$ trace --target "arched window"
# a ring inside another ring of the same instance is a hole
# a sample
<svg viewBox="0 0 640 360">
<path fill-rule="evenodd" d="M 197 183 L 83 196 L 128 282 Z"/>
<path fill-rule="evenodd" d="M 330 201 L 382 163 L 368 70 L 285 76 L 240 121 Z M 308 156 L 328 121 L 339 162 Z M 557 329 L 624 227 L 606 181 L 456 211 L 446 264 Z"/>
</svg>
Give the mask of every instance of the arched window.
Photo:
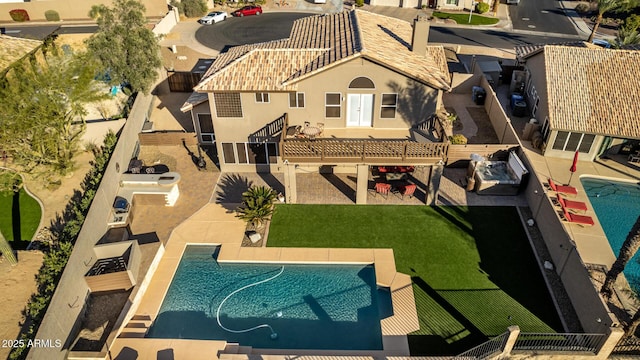
<svg viewBox="0 0 640 360">
<path fill-rule="evenodd" d="M 374 89 L 375 87 L 373 81 L 368 78 L 364 77 L 358 77 L 353 80 L 349 83 L 349 88 L 354 89 Z"/>
</svg>

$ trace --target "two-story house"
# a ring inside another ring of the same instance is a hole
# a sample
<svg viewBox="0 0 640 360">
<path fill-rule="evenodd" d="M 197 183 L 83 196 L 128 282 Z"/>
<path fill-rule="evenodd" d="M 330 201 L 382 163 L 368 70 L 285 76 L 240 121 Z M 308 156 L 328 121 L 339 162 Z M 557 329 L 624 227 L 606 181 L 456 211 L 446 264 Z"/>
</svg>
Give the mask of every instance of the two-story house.
<svg viewBox="0 0 640 360">
<path fill-rule="evenodd" d="M 592 160 L 612 147 L 640 140 L 640 123 L 638 115 L 640 111 L 640 52 L 632 50 L 620 50 L 606 49 L 584 42 L 555 45 L 521 46 L 516 47 L 517 56 L 527 75 L 525 96 L 533 117 L 540 122 L 543 141 L 543 152 L 545 156 L 564 158 L 572 158 L 577 150 L 581 160 Z"/>
<path fill-rule="evenodd" d="M 342 166 L 354 173 L 366 173 L 356 169 L 358 163 L 365 168 L 375 164 L 406 164 L 427 166 L 440 162 L 446 154 L 446 146 L 433 123 L 432 116 L 441 106 L 442 92 L 450 89 L 445 53 L 441 46 L 427 46 L 429 23 L 424 17 L 415 21 L 413 28 L 408 22 L 359 10 L 306 17 L 295 21 L 289 38 L 270 42 L 235 47 L 220 55 L 212 64 L 183 107 L 182 111 L 190 111 L 201 144 L 214 143 L 218 151 L 222 171 L 285 172 L 285 182 L 296 181 L 288 176 L 286 168 L 303 166 L 310 170 L 328 167 L 338 172 Z"/>
</svg>

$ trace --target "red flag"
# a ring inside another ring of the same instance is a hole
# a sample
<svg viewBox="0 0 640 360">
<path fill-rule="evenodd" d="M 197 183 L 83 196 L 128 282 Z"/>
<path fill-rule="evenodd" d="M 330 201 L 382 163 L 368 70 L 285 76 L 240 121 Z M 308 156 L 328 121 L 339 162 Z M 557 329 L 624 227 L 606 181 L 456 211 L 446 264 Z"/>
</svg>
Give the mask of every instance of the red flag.
<svg viewBox="0 0 640 360">
<path fill-rule="evenodd" d="M 576 172 L 577 168 L 577 164 L 579 155 L 579 153 L 577 149 L 574 155 L 572 166 L 571 165 L 570 170 L 572 173 Z"/>
</svg>

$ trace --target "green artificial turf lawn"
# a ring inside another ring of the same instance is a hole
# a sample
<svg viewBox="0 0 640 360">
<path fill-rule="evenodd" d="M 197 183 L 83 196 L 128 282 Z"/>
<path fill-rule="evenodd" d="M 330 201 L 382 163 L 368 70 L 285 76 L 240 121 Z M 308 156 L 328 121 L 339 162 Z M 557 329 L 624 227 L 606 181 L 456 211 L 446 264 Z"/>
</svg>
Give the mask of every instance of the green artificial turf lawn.
<svg viewBox="0 0 640 360">
<path fill-rule="evenodd" d="M 411 355 L 455 355 L 494 336 L 504 333 L 510 325 L 518 324 L 523 332 L 553 332 L 562 328 L 515 208 L 509 207 L 461 207 L 322 205 L 277 205 L 269 231 L 268 247 L 393 248 L 397 270 L 412 276 L 421 329 L 410 336 Z"/>
<path fill-rule="evenodd" d="M 18 195 L 20 231 L 20 236 L 24 243 L 28 243 L 32 238 L 39 224 L 41 215 L 41 210 L 37 201 L 26 193 L 22 188 Z M 0 192 L 0 230 L 4 236 L 9 241 L 14 241 L 14 231 L 13 222 L 18 221 L 18 217 L 14 218 L 13 209 L 14 194 L 11 190 L 7 192 Z M 14 245 L 14 250 L 17 248 Z"/>
<path fill-rule="evenodd" d="M 499 19 L 472 14 L 471 23 L 469 23 L 469 13 L 451 13 L 434 11 L 433 16 L 438 18 L 445 19 L 450 19 L 454 20 L 457 24 L 476 25 L 492 25 L 498 23 Z"/>
</svg>

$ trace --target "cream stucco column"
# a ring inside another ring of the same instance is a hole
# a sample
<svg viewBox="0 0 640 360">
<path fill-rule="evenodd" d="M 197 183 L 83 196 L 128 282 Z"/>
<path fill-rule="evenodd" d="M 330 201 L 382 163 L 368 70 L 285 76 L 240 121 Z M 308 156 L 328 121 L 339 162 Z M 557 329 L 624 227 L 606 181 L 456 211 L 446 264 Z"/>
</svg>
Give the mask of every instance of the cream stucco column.
<svg viewBox="0 0 640 360">
<path fill-rule="evenodd" d="M 613 350 L 620 340 L 624 335 L 624 329 L 617 327 L 611 327 L 607 339 L 596 355 L 596 359 L 607 359 Z"/>
<path fill-rule="evenodd" d="M 296 170 L 296 165 L 288 163 L 284 165 L 284 177 L 285 195 L 286 203 L 293 204 L 297 203 L 297 194 L 296 177 L 295 168 Z"/>
<path fill-rule="evenodd" d="M 429 180 L 427 195 L 426 204 L 429 205 L 436 205 L 437 195 L 439 190 L 441 179 L 443 173 L 444 165 L 436 164 L 431 166 Z"/>
<path fill-rule="evenodd" d="M 520 329 L 517 325 L 513 325 L 509 327 L 508 326 L 508 330 L 509 334 L 501 355 L 501 357 L 508 358 L 515 344 L 519 334 L 520 334 Z"/>
<path fill-rule="evenodd" d="M 356 204 L 367 204 L 368 186 L 368 182 L 369 166 L 365 164 L 358 164 L 356 167 L 357 173 L 356 171 L 357 176 L 356 195 Z"/>
</svg>

